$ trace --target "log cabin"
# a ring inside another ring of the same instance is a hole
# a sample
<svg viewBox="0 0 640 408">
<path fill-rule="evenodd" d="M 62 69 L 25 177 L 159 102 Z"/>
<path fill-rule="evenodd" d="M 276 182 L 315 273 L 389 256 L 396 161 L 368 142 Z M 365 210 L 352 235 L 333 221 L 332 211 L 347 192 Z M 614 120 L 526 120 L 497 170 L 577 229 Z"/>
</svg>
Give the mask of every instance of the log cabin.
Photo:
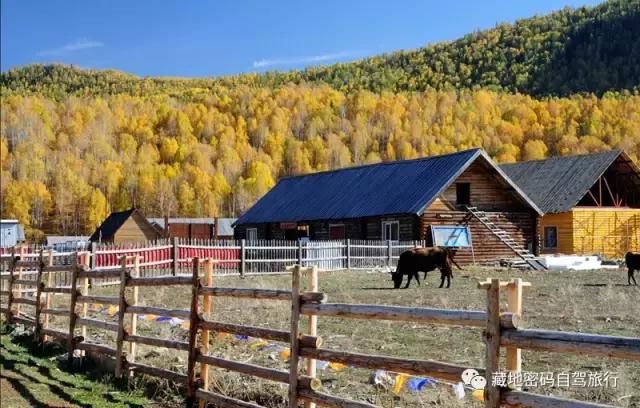
<svg viewBox="0 0 640 408">
<path fill-rule="evenodd" d="M 560 157 L 502 165 L 501 169 L 534 201 L 544 214 L 538 220 L 538 233 L 540 237 L 540 254 L 554 254 L 601 255 L 607 257 L 622 258 L 627 251 L 640 252 L 640 169 L 621 149 L 592 154 Z"/>
<path fill-rule="evenodd" d="M 141 242 L 159 239 L 164 237 L 164 231 L 147 220 L 147 219 L 136 207 L 125 211 L 111 213 L 94 232 L 89 239 L 92 242 L 128 243 L 135 242 Z"/>
<path fill-rule="evenodd" d="M 234 238 L 233 227 L 233 223 L 237 220 L 234 218 L 222 218 L 218 217 L 210 218 L 192 218 L 157 217 L 153 218 L 147 218 L 150 222 L 159 228 L 165 231 L 165 237 L 174 237 L 191 240 L 228 240 Z"/>
<path fill-rule="evenodd" d="M 507 258 L 533 258 L 536 245 L 536 219 L 542 212 L 504 173 L 482 149 L 472 149 L 456 153 L 410 160 L 373 164 L 284 178 L 235 222 L 235 235 L 237 239 L 320 240 L 424 240 L 425 245 L 442 245 L 456 248 L 456 260 L 463 263 L 496 261 Z"/>
</svg>

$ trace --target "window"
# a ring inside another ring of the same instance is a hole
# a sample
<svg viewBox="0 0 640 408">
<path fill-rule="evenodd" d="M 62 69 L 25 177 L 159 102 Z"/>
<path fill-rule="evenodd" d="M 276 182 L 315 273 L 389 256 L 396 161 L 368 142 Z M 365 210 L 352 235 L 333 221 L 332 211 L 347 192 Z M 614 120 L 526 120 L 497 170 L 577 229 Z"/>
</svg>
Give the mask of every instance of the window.
<svg viewBox="0 0 640 408">
<path fill-rule="evenodd" d="M 329 239 L 332 240 L 341 240 L 345 239 L 346 232 L 345 231 L 345 226 L 342 224 L 331 224 L 333 225 L 329 225 Z"/>
<path fill-rule="evenodd" d="M 544 248 L 557 248 L 557 227 L 553 226 L 548 226 L 544 227 Z"/>
<path fill-rule="evenodd" d="M 257 228 L 247 228 L 246 231 L 246 240 L 251 241 L 255 241 L 258 239 Z"/>
<path fill-rule="evenodd" d="M 382 239 L 386 241 L 387 240 L 391 240 L 395 241 L 399 240 L 399 221 L 382 221 Z"/>
<path fill-rule="evenodd" d="M 471 205 L 470 196 L 470 183 L 456 183 L 456 205 Z"/>
</svg>

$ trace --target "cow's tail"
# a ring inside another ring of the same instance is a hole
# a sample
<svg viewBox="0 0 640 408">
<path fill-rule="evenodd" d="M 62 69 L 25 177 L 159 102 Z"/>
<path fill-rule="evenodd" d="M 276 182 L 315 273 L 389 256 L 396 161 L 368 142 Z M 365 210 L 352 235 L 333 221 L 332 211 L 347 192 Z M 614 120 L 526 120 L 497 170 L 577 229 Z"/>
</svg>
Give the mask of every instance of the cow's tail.
<svg viewBox="0 0 640 408">
<path fill-rule="evenodd" d="M 446 254 L 448 261 L 455 265 L 458 269 L 462 270 L 463 268 L 454 260 L 453 251 L 452 252 L 449 248 L 445 248 Z"/>
</svg>

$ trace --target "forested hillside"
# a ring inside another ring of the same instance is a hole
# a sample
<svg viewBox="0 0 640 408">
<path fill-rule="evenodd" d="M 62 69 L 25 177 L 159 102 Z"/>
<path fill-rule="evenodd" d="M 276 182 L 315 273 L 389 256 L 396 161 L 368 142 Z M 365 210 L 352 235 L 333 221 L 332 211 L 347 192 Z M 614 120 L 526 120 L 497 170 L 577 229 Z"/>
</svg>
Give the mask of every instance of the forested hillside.
<svg viewBox="0 0 640 408">
<path fill-rule="evenodd" d="M 638 1 L 612 1 L 593 9 L 567 10 L 545 17 L 534 18 L 466 37 L 458 41 L 353 63 L 289 73 L 255 74 L 219 79 L 143 79 L 115 71 L 86 71 L 64 66 L 31 66 L 1 74 L 2 104 L 0 119 L 0 143 L 2 218 L 19 218 L 32 238 L 42 237 L 43 231 L 64 234 L 89 234 L 110 211 L 137 206 L 149 215 L 198 216 L 234 216 L 250 206 L 282 176 L 382 161 L 414 158 L 481 146 L 500 162 L 542 158 L 551 155 L 577 154 L 622 147 L 636 160 L 640 157 L 640 96 L 634 88 L 640 81 Z M 559 50 L 571 50 L 571 58 L 557 59 Z M 527 95 L 524 91 L 535 94 L 573 94 L 564 97 Z M 586 32 L 588 26 L 593 30 L 582 39 L 574 31 Z M 572 93 L 586 89 L 593 93 Z"/>
<path fill-rule="evenodd" d="M 499 161 L 535 159 L 551 154 L 575 154 L 615 147 L 626 149 L 636 160 L 640 155 L 640 95 L 599 99 L 593 96 L 537 100 L 528 96 L 481 91 L 431 91 L 409 95 L 360 91 L 347 95 L 326 86 L 285 86 L 276 90 L 239 88 L 188 103 L 167 97 L 144 98 L 121 95 L 102 98 L 68 98 L 60 102 L 38 97 L 4 97 L 1 119 L 2 217 L 17 217 L 36 232 L 45 229 L 67 234 L 90 232 L 110 210 L 120 210 L 136 205 L 149 215 L 169 214 L 188 216 L 237 215 L 262 195 L 282 176 L 387 160 L 406 159 L 482 146 Z"/>
<path fill-rule="evenodd" d="M 188 98 L 224 86 L 248 85 L 254 87 L 276 87 L 284 84 L 321 83 L 346 92 L 363 89 L 375 92 L 388 92 L 485 88 L 524 93 L 537 96 L 560 95 L 589 92 L 601 95 L 606 92 L 637 89 L 640 85 L 640 0 L 612 0 L 592 8 L 566 9 L 549 15 L 520 20 L 514 24 L 500 24 L 496 28 L 470 34 L 456 41 L 437 44 L 414 50 L 397 52 L 353 62 L 284 73 L 248 74 L 217 79 L 165 79 L 141 78 L 115 71 L 85 71 L 62 66 L 31 66 L 2 73 L 0 79 L 4 94 L 32 94 L 60 99 L 68 95 L 99 95 L 124 93 L 141 96 L 167 94 Z"/>
</svg>

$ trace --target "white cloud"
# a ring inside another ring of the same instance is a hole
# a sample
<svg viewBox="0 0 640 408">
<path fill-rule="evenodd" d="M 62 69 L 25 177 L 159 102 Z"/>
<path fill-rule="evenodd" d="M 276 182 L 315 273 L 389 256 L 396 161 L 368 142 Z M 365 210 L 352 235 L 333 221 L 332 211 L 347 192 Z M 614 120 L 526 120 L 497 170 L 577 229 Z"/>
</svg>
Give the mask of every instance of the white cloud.
<svg viewBox="0 0 640 408">
<path fill-rule="evenodd" d="M 304 64 L 335 60 L 354 56 L 360 53 L 352 51 L 341 51 L 343 52 L 316 55 L 310 56 L 292 57 L 276 59 L 263 59 L 253 62 L 253 67 L 258 68 L 287 65 L 300 65 Z"/>
<path fill-rule="evenodd" d="M 55 56 L 88 49 L 104 47 L 104 44 L 101 42 L 84 39 L 79 39 L 75 41 L 64 45 L 60 47 L 41 51 L 37 55 L 44 56 Z"/>
</svg>

